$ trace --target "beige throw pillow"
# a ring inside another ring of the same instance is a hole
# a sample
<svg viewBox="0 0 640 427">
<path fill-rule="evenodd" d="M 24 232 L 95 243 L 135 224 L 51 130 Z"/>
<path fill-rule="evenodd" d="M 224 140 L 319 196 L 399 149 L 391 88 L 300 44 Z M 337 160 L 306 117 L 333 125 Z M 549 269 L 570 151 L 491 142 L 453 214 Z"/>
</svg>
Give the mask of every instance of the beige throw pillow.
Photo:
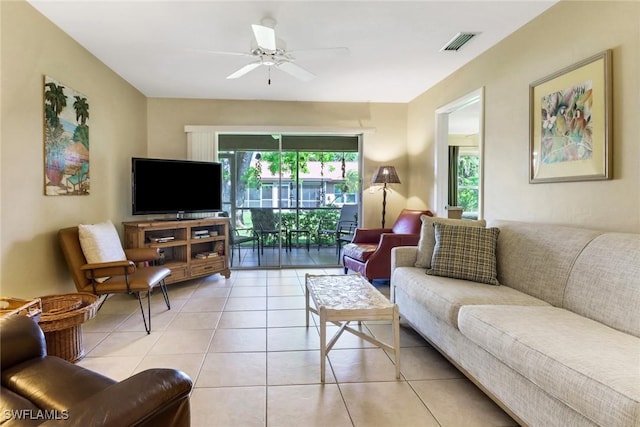
<svg viewBox="0 0 640 427">
<path fill-rule="evenodd" d="M 126 255 L 122 247 L 119 236 L 114 226 L 110 220 L 105 222 L 87 225 L 80 224 L 78 227 L 80 244 L 88 264 L 126 260 Z M 98 281 L 106 281 L 105 277 Z"/>
<path fill-rule="evenodd" d="M 474 227 L 486 227 L 486 220 L 465 220 L 434 217 L 430 217 L 426 215 L 421 215 L 422 224 L 420 236 L 418 245 L 417 258 L 415 263 L 415 267 L 426 268 L 431 268 L 431 262 L 435 244 L 434 223 Z"/>
<path fill-rule="evenodd" d="M 493 285 L 499 285 L 497 277 L 496 248 L 497 241 L 500 230 L 494 227 L 488 228 L 457 226 L 437 223 L 434 225 L 436 242 L 432 259 L 431 268 L 427 270 L 427 274 L 466 280 Z"/>
</svg>

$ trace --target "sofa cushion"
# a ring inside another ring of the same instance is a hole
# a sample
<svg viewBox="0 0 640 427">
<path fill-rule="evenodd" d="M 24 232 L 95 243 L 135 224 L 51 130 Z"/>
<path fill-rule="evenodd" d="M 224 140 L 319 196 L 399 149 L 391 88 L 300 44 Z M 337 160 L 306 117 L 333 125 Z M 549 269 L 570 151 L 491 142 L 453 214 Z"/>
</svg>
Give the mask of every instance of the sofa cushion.
<svg viewBox="0 0 640 427">
<path fill-rule="evenodd" d="M 496 258 L 495 254 L 496 244 L 500 230 L 496 228 L 469 227 L 435 223 L 435 236 L 436 242 L 432 259 L 431 268 L 427 270 L 427 274 L 467 280 L 494 285 L 499 285 L 497 278 Z"/>
<path fill-rule="evenodd" d="M 576 261 L 569 277 L 564 298 L 563 307 L 569 310 L 640 338 L 640 234 L 614 233 L 607 233 L 596 238 L 584 249 Z"/>
<path fill-rule="evenodd" d="M 424 305 L 426 309 L 440 319 L 457 328 L 458 324 L 458 312 L 462 306 L 475 304 L 534 305 L 548 306 L 549 304 L 541 300 L 505 286 L 489 286 L 471 281 L 434 276 L 427 276 L 423 269 L 412 267 L 401 267 L 394 270 L 391 280 L 393 287 L 401 288 L 410 298 L 414 299 L 420 304 Z"/>
<path fill-rule="evenodd" d="M 501 230 L 496 251 L 498 271 L 498 279 L 501 284 L 517 289 L 528 294 L 544 300 L 557 307 L 561 307 L 568 277 L 575 260 L 588 243 L 603 232 L 555 225 L 507 221 L 492 221 L 487 225 L 497 227 Z"/>
<path fill-rule="evenodd" d="M 370 244 L 360 243 L 356 244 L 350 243 L 343 247 L 343 255 L 357 260 L 362 262 L 366 262 L 376 250 L 379 244 Z"/>
<path fill-rule="evenodd" d="M 626 426 L 639 425 L 640 421 L 640 339 L 608 327 L 600 323 L 560 308 L 546 307 L 488 306 L 465 306 L 460 309 L 458 324 L 462 334 L 555 398 L 602 426 Z"/>
<path fill-rule="evenodd" d="M 436 217 L 432 217 L 425 215 L 421 216 L 422 225 L 420 231 L 420 237 L 418 245 L 418 252 L 415 267 L 427 268 L 431 268 L 431 263 L 435 242 L 434 223 L 441 223 L 453 225 L 460 225 L 478 227 L 486 227 L 486 220 L 461 220 Z"/>
</svg>

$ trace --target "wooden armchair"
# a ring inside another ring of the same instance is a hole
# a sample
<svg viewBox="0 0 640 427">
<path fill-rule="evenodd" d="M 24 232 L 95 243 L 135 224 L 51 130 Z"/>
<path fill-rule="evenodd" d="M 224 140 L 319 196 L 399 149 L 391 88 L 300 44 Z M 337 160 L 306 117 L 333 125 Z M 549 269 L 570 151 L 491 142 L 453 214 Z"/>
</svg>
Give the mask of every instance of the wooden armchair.
<svg viewBox="0 0 640 427">
<path fill-rule="evenodd" d="M 164 279 L 172 272 L 167 268 L 160 266 L 148 266 L 140 267 L 140 265 L 151 263 L 160 258 L 157 248 L 140 248 L 124 250 L 125 260 L 95 263 L 88 263 L 81 245 L 78 226 L 59 230 L 58 235 L 60 245 L 78 292 L 86 292 L 105 297 L 100 304 L 100 308 L 109 294 L 121 293 L 134 294 L 138 299 L 146 332 L 150 333 L 151 325 L 150 297 L 154 287 L 159 286 L 163 295 L 167 308 L 170 309 L 170 303 Z M 147 316 L 143 307 L 142 297 L 147 294 Z"/>
<path fill-rule="evenodd" d="M 428 210 L 411 210 L 403 209 L 392 228 L 356 228 L 352 242 L 344 246 L 343 253 L 343 262 L 345 275 L 349 269 L 360 273 L 370 281 L 377 279 L 390 279 L 390 273 L 391 249 L 398 246 L 417 246 L 419 240 L 422 223 L 420 218 L 422 215 L 433 216 L 432 212 Z"/>
</svg>

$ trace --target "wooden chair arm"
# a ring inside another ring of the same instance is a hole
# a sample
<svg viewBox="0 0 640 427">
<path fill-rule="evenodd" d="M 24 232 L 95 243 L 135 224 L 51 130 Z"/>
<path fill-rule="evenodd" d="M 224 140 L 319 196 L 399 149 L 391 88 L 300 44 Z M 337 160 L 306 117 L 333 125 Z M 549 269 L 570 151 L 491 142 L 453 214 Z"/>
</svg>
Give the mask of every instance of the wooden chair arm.
<svg viewBox="0 0 640 427">
<path fill-rule="evenodd" d="M 132 274 L 136 268 L 134 262 L 127 260 L 117 261 L 102 263 L 85 264 L 79 268 L 83 271 L 88 279 L 118 275 Z"/>
<path fill-rule="evenodd" d="M 135 263 L 150 261 L 157 261 L 160 257 L 160 253 L 158 248 L 131 248 L 124 250 L 128 260 L 132 261 Z"/>
</svg>

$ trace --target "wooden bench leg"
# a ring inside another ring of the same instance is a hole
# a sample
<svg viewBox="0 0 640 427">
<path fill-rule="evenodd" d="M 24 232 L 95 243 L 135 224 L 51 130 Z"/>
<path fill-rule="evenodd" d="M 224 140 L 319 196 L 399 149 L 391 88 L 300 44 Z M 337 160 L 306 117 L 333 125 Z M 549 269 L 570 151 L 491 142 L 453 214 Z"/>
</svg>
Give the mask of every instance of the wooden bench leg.
<svg viewBox="0 0 640 427">
<path fill-rule="evenodd" d="M 393 324 L 394 346 L 395 359 L 396 371 L 396 379 L 400 379 L 400 344 L 399 321 L 399 312 L 398 305 L 394 303 L 393 316 Z"/>
<path fill-rule="evenodd" d="M 326 357 L 327 355 L 326 340 L 326 311 L 323 305 L 319 308 L 320 324 L 320 346 L 321 368 L 321 382 L 325 384 Z"/>
</svg>

